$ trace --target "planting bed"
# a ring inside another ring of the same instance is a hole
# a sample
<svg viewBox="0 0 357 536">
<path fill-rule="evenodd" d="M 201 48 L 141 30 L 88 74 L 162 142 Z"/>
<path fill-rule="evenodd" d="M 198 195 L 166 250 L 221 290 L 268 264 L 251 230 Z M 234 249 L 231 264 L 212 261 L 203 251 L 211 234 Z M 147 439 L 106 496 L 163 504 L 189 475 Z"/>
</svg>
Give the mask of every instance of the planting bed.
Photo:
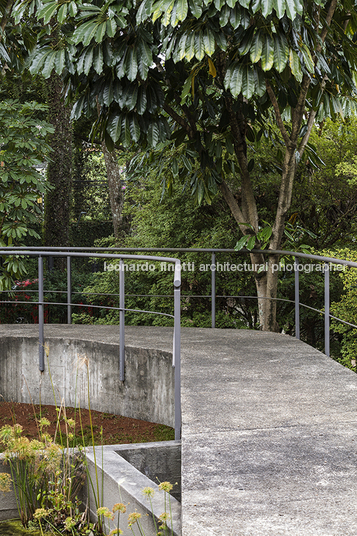
<svg viewBox="0 0 357 536">
<path fill-rule="evenodd" d="M 95 443 L 102 444 L 123 444 L 170 440 L 174 438 L 174 430 L 168 426 L 92 410 L 91 412 Z M 56 407 L 51 405 L 35 405 L 2 401 L 0 405 L 0 428 L 5 425 L 13 425 L 15 422 L 23 426 L 23 435 L 31 439 L 38 438 L 38 429 L 37 420 L 42 417 L 47 419 L 50 423 L 46 430 L 53 438 L 56 431 L 57 414 Z M 90 418 L 88 409 L 62 408 L 60 417 L 62 433 L 66 433 L 62 417 L 64 412 L 68 419 L 74 419 L 76 423 L 74 431 L 75 437 L 70 444 L 83 444 L 83 436 L 86 444 L 91 444 Z"/>
</svg>

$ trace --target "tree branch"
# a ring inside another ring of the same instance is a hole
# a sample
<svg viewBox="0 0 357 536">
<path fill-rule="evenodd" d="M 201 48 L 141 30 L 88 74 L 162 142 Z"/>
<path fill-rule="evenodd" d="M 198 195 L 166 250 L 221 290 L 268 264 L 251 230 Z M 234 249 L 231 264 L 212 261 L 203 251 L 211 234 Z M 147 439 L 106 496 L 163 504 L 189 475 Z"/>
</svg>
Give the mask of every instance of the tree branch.
<svg viewBox="0 0 357 536">
<path fill-rule="evenodd" d="M 164 103 L 163 108 L 170 117 L 183 128 L 187 131 L 188 134 L 191 139 L 194 137 L 194 132 L 189 124 L 170 106 L 166 103 Z"/>
<path fill-rule="evenodd" d="M 320 36 L 322 43 L 317 47 L 317 51 L 320 52 L 322 47 L 322 45 L 325 41 L 328 31 L 332 21 L 333 16 L 337 6 L 337 0 L 332 0 L 326 17 L 326 25 L 323 30 Z"/>
<path fill-rule="evenodd" d="M 244 218 L 241 210 L 232 192 L 225 181 L 223 179 L 219 186 L 220 190 L 225 200 L 229 207 L 234 218 L 238 224 L 244 235 L 245 231 L 250 228 L 241 224 L 245 223 L 244 222 Z"/>
<path fill-rule="evenodd" d="M 278 126 L 283 138 L 286 145 L 288 148 L 291 144 L 291 141 L 287 131 L 286 131 L 281 115 L 278 103 L 274 92 L 271 86 L 269 81 L 266 79 L 266 89 L 273 106 Z"/>
<path fill-rule="evenodd" d="M 307 125 L 307 129 L 305 134 L 302 139 L 298 150 L 300 157 L 303 155 L 305 149 L 309 139 L 316 115 L 316 111 L 315 110 L 311 110 L 308 120 Z"/>
</svg>

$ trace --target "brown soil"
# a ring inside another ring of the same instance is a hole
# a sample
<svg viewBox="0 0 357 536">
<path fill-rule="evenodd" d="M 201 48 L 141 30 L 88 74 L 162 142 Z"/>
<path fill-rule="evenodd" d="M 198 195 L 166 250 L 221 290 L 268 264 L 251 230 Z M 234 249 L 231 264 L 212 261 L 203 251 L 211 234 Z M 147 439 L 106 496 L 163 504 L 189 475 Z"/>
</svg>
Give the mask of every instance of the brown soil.
<svg viewBox="0 0 357 536">
<path fill-rule="evenodd" d="M 42 417 L 47 419 L 51 424 L 45 429 L 53 438 L 56 433 L 56 440 L 60 442 L 60 435 L 56 425 L 58 419 L 60 423 L 62 439 L 67 432 L 71 432 L 65 424 L 64 419 L 64 411 L 66 419 L 74 419 L 76 424 L 74 430 L 74 444 L 83 444 L 83 437 L 86 445 L 92 444 L 91 433 L 90 413 L 87 409 L 61 408 L 58 413 L 55 406 L 47 405 L 35 405 L 1 401 L 0 406 L 0 428 L 5 425 L 20 424 L 23 428 L 23 435 L 31 439 L 39 438 L 38 420 Z M 91 414 L 95 444 L 116 444 L 135 443 L 168 440 L 175 438 L 173 429 L 163 425 L 91 410 Z M 3 449 L 0 443 L 0 451 Z M 59 413 L 59 419 L 56 418 Z"/>
</svg>

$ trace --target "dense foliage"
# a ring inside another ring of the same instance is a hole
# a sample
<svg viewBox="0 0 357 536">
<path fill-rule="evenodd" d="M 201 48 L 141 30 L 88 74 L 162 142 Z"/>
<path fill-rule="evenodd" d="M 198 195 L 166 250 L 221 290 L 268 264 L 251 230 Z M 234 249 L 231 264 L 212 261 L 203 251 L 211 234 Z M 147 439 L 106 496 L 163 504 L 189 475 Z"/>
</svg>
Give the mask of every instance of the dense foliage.
<svg viewBox="0 0 357 536">
<path fill-rule="evenodd" d="M 45 163 L 49 158 L 50 148 L 46 141 L 47 135 L 52 131 L 52 127 L 40 117 L 45 110 L 45 106 L 34 102 L 30 102 L 22 104 L 15 100 L 9 100 L 0 102 L 0 227 L 0 247 L 20 245 L 27 235 L 34 237 L 38 235 L 33 228 L 37 223 L 42 210 L 42 195 L 48 188 L 40 171 Z M 21 277 L 25 274 L 25 269 L 22 259 L 17 257 L 6 257 L 4 264 L 4 269 L 0 275 L 0 289 L 6 289 L 11 286 L 12 276 Z"/>
</svg>

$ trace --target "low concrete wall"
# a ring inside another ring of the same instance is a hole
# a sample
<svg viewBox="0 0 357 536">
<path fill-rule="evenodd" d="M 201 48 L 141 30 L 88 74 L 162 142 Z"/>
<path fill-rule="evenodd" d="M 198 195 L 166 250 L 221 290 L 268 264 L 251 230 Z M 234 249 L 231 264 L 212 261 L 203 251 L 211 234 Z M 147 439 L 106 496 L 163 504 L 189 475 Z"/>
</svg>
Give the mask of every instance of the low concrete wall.
<svg viewBox="0 0 357 536">
<path fill-rule="evenodd" d="M 177 441 L 172 441 L 168 442 L 160 442 L 141 444 L 120 445 L 115 447 L 116 452 L 148 478 L 152 481 L 158 483 L 167 481 L 173 484 L 172 496 L 179 501 L 181 501 L 181 442 Z"/>
<path fill-rule="evenodd" d="M 125 347 L 125 382 L 119 382 L 119 349 L 118 344 L 97 341 L 46 337 L 48 348 L 48 356 L 43 374 L 38 369 L 38 338 L 30 334 L 26 336 L 1 336 L 0 341 L 0 395 L 6 400 L 29 403 L 32 399 L 37 404 L 40 400 L 44 404 L 54 404 L 53 384 L 57 403 L 63 398 L 67 407 L 77 406 L 88 407 L 88 381 L 91 408 L 96 410 L 174 426 L 174 370 L 172 366 L 172 354 L 166 351 L 131 347 Z"/>
<path fill-rule="evenodd" d="M 154 495 L 152 499 L 152 508 L 158 525 L 159 516 L 164 512 L 164 493 L 158 489 L 158 485 L 143 474 L 120 455 L 120 450 L 125 447 L 127 451 L 131 449 L 135 450 L 140 448 L 145 457 L 144 451 L 148 449 L 148 456 L 152 463 L 158 467 L 160 458 L 163 454 L 162 450 L 166 447 L 169 451 L 180 449 L 180 442 L 161 442 L 163 443 L 117 446 L 105 446 L 96 450 L 96 460 L 99 484 L 99 488 L 103 490 L 102 505 L 112 508 L 114 504 L 121 502 L 127 505 L 127 513 L 120 516 L 121 522 L 120 527 L 123 531 L 123 536 L 132 536 L 132 532 L 128 527 L 127 521 L 129 513 L 138 512 L 142 516 L 140 520 L 146 536 L 156 536 L 156 532 L 149 501 L 143 493 L 143 488 L 150 487 L 154 489 Z M 171 505 L 173 536 L 181 536 L 181 504 L 172 496 L 170 500 Z M 87 456 L 88 467 L 93 483 L 95 482 L 95 466 L 93 452 L 89 449 Z M 96 520 L 96 514 L 94 496 L 90 486 L 89 495 L 90 515 L 92 520 Z M 107 532 L 115 528 L 115 524 L 106 520 L 107 526 Z M 157 452 L 157 457 L 155 461 L 155 445 L 161 450 Z M 170 507 L 167 502 L 166 509 L 170 513 Z M 88 497 L 84 492 L 84 503 Z"/>
</svg>

